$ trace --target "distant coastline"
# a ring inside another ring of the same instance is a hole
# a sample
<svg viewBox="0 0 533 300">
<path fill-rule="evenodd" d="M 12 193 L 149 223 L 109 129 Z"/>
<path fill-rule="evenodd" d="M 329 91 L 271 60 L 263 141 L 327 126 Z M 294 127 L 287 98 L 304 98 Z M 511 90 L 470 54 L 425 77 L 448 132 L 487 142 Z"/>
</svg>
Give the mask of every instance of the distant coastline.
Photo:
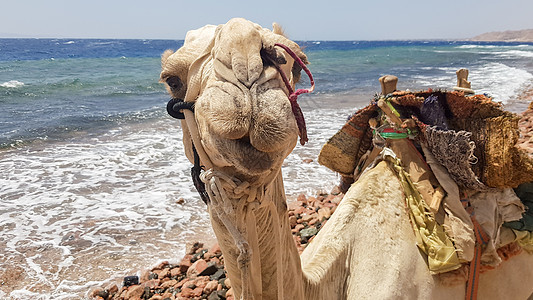
<svg viewBox="0 0 533 300">
<path fill-rule="evenodd" d="M 487 41 L 492 42 L 492 41 L 515 42 L 533 42 L 533 29 L 527 29 L 523 30 L 493 32 L 483 33 L 468 40 L 472 41 Z"/>
</svg>

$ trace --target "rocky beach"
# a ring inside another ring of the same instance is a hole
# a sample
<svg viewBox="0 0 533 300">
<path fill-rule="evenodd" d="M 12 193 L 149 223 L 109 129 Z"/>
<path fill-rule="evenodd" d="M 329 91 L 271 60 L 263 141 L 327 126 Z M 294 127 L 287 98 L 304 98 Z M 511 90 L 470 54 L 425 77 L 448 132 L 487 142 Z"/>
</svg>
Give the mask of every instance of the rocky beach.
<svg viewBox="0 0 533 300">
<path fill-rule="evenodd" d="M 176 264 L 172 264 L 167 261 L 162 261 L 152 268 L 142 271 L 140 276 L 132 275 L 123 278 L 121 288 L 114 282 L 101 287 L 94 288 L 90 293 L 91 299 L 104 300 L 138 300 L 142 299 L 159 300 L 202 299 L 216 300 L 225 299 L 230 300 L 234 299 L 230 281 L 226 276 L 226 272 L 224 268 L 224 259 L 217 243 L 208 249 L 202 242 L 194 242 L 180 262 Z M 323 194 L 315 197 L 302 194 L 288 203 L 289 220 L 294 240 L 300 253 L 305 249 L 333 213 L 341 200 L 343 196 L 335 187 L 331 194 Z"/>
</svg>

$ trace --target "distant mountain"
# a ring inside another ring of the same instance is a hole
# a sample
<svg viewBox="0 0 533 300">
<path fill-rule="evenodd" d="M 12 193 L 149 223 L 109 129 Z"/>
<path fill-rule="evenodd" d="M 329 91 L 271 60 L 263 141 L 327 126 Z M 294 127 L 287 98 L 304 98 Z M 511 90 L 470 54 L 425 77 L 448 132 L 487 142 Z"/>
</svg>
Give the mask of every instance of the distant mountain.
<svg viewBox="0 0 533 300">
<path fill-rule="evenodd" d="M 474 37 L 469 40 L 476 41 L 495 41 L 518 42 L 533 42 L 533 29 L 526 29 L 524 30 L 511 31 L 495 32 L 491 32 L 482 34 Z"/>
</svg>

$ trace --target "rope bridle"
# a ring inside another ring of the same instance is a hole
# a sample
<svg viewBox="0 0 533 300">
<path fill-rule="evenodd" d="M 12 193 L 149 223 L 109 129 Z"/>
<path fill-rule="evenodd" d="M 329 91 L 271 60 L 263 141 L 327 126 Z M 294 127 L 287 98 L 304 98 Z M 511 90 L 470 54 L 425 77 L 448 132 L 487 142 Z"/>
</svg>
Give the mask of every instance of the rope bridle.
<svg viewBox="0 0 533 300">
<path fill-rule="evenodd" d="M 297 122 L 298 127 L 299 131 L 300 141 L 301 145 L 304 145 L 308 140 L 306 126 L 304 117 L 299 105 L 297 102 L 297 97 L 302 94 L 307 93 L 313 92 L 315 85 L 313 77 L 310 71 L 305 64 L 290 48 L 285 45 L 278 43 L 274 45 L 280 47 L 283 49 L 291 56 L 306 73 L 310 79 L 311 87 L 310 89 L 299 89 L 294 91 L 290 82 L 288 78 L 284 72 L 279 66 L 271 60 L 281 76 L 284 83 L 289 93 L 288 97 L 291 104 L 291 108 Z"/>
<path fill-rule="evenodd" d="M 300 142 L 303 146 L 308 140 L 305 120 L 302 112 L 297 100 L 298 96 L 305 93 L 312 93 L 315 87 L 315 83 L 312 74 L 303 61 L 287 46 L 278 42 L 275 45 L 285 50 L 305 72 L 308 76 L 312 87 L 308 89 L 300 89 L 294 90 L 290 81 L 285 73 L 278 64 L 271 60 L 273 64 L 278 71 L 288 91 L 288 98 L 290 102 L 292 111 L 295 117 L 299 130 Z M 195 187 L 204 203 L 209 204 L 209 198 L 205 188 L 205 184 L 200 179 L 200 174 L 203 169 L 205 169 L 205 163 L 201 166 L 200 158 L 193 138 L 193 144 L 194 165 L 191 169 L 191 175 Z M 187 110 L 194 114 L 194 102 L 184 102 L 184 99 L 173 98 L 167 103 L 167 113 L 174 118 L 182 120 L 185 120 L 185 110 Z"/>
</svg>

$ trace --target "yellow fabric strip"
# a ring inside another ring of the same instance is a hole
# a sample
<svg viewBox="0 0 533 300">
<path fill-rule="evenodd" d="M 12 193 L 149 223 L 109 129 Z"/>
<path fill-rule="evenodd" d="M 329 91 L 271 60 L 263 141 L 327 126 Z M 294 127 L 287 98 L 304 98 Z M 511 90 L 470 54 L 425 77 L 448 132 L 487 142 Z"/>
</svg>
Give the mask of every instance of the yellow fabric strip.
<svg viewBox="0 0 533 300">
<path fill-rule="evenodd" d="M 533 233 L 529 231 L 520 231 L 513 229 L 512 229 L 516 236 L 516 240 L 521 247 L 528 252 L 528 253 L 533 254 Z"/>
<path fill-rule="evenodd" d="M 408 173 L 402 168 L 401 161 L 396 156 L 384 155 L 384 159 L 388 161 L 392 169 L 398 177 L 403 187 L 412 227 L 415 233 L 417 245 L 421 251 L 427 255 L 427 260 L 429 271 L 433 274 L 442 273 L 458 269 L 461 265 L 455 248 L 452 242 L 445 232 L 443 227 L 436 222 L 435 218 L 428 205 L 427 205 L 411 180 Z"/>
</svg>

